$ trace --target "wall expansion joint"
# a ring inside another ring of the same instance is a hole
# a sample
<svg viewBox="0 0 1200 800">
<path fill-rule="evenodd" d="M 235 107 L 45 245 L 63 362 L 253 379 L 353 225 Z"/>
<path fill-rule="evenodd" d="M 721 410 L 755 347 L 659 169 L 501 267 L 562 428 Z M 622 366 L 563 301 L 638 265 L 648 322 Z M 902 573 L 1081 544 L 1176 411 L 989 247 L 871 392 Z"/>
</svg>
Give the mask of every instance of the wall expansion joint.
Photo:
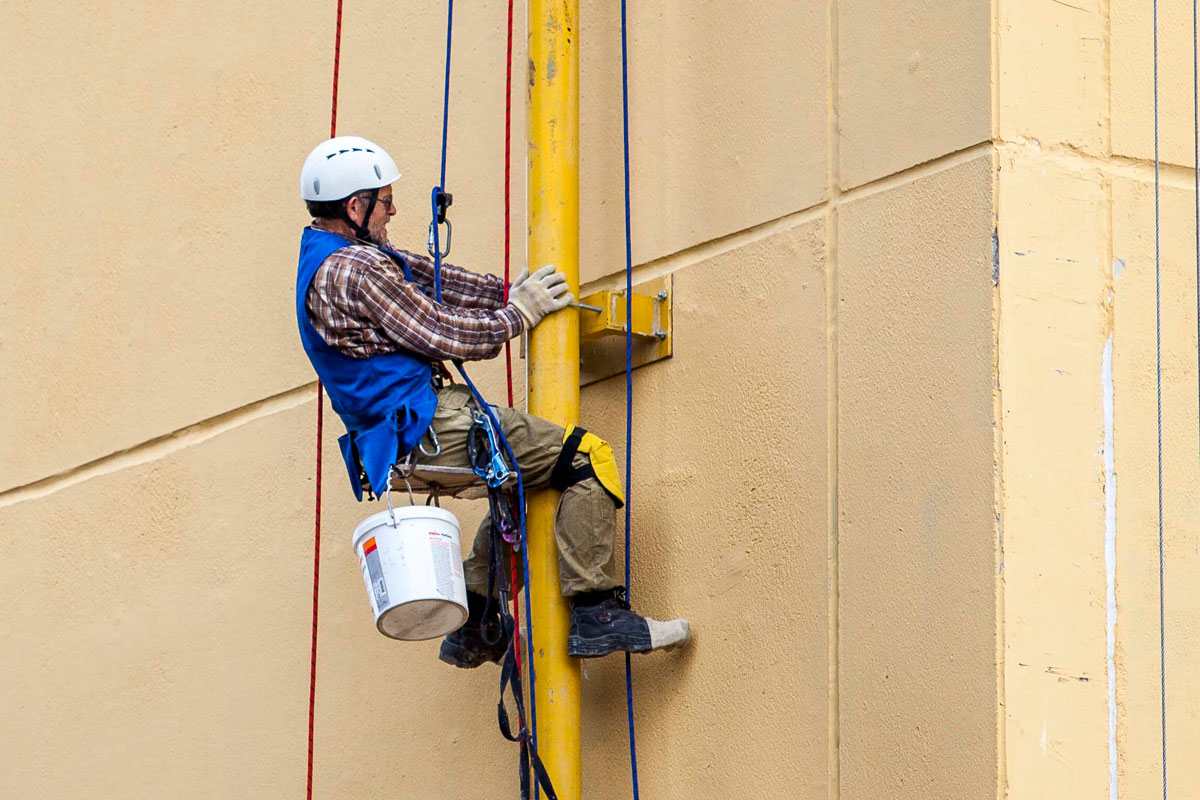
<svg viewBox="0 0 1200 800">
<path fill-rule="evenodd" d="M 1154 160 L 1127 156 L 1094 154 L 1065 143 L 1043 143 L 1036 139 L 1020 137 L 1012 140 L 994 139 L 994 145 L 1001 156 L 1013 160 L 1021 159 L 1048 162 L 1069 173 L 1080 175 L 1091 173 L 1123 177 L 1149 183 L 1154 181 Z M 1160 162 L 1161 185 L 1193 191 L 1195 174 L 1192 167 Z"/>
<path fill-rule="evenodd" d="M 821 220 L 836 208 L 951 169 L 990 152 L 994 144 L 989 140 L 947 154 L 853 188 L 841 190 L 822 202 L 737 231 L 689 247 L 634 266 L 633 277 L 634 282 L 647 282 L 761 241 L 776 234 L 810 222 Z M 581 284 L 581 295 L 623 288 L 625 279 L 622 271 Z"/>
<path fill-rule="evenodd" d="M 0 508 L 41 498 L 91 479 L 161 459 L 186 448 L 194 446 L 258 419 L 285 411 L 313 401 L 316 395 L 316 383 L 313 382 L 201 421 L 122 450 L 117 451 L 53 475 L 0 492 Z"/>
</svg>

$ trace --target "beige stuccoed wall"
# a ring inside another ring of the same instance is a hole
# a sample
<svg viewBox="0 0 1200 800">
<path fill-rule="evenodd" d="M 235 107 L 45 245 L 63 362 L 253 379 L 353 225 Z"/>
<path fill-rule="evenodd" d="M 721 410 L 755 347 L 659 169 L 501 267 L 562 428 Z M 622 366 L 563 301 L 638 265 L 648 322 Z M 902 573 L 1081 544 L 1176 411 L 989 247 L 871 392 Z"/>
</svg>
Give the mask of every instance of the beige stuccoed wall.
<svg viewBox="0 0 1200 800">
<path fill-rule="evenodd" d="M 725 5 L 676 1 L 631 9 L 634 253 L 638 278 L 672 274 L 675 288 L 675 357 L 636 373 L 633 594 L 646 614 L 687 614 L 697 634 L 689 650 L 636 660 L 641 788 L 654 797 L 986 798 L 1023 780 L 1012 686 L 1017 633 L 1000 625 L 1020 583 L 1002 584 L 996 447 L 1006 336 L 1007 276 L 995 285 L 992 239 L 1000 212 L 1001 276 L 1011 267 L 1005 197 L 1038 187 L 1017 183 L 1018 133 L 992 140 L 1006 116 L 992 11 L 979 4 L 905 0 L 886 9 L 856 0 Z M 118 7 L 16 2 L 0 37 L 6 73 L 21 76 L 0 97 L 13 142 L 0 157 L 14 203 L 0 240 L 10 277 L 0 292 L 0 368 L 5 386 L 0 445 L 0 583 L 9 601 L 0 626 L 0 797 L 292 797 L 303 791 L 310 603 L 314 384 L 293 332 L 292 270 L 303 213 L 295 195 L 297 165 L 327 131 L 333 3 Z M 512 797 L 516 752 L 494 730 L 495 669 L 459 673 L 436 661 L 437 643 L 395 644 L 373 631 L 348 536 L 369 510 L 349 499 L 329 414 L 324 443 L 326 469 L 316 736 L 316 797 Z M 374 137 L 402 164 L 393 240 L 421 249 L 440 129 L 443 11 L 376 2 L 346 4 L 338 130 Z M 457 9 L 448 187 L 454 194 L 454 262 L 499 269 L 504 4 L 491 0 Z M 585 289 L 616 285 L 621 262 L 619 27 L 615 6 L 588 0 L 581 9 L 582 267 Z M 585 664 L 585 797 L 628 796 L 620 659 Z M 622 381 L 614 378 L 583 391 L 584 422 L 623 449 Z M 517 91 L 513 156 L 520 187 L 525 114 Z M 495 362 L 475 370 L 489 396 L 501 398 L 503 373 Z M 466 530 L 474 530 L 481 504 L 454 503 Z M 1132 681 L 1122 687 L 1130 707 L 1154 701 Z M 522 201 L 516 192 L 514 253 L 522 253 Z M 1004 490 L 1006 514 L 1037 498 Z M 1139 738 L 1126 747 L 1132 765 L 1151 751 Z M 1020 441 L 1007 442 L 1003 469 L 1016 462 Z M 1134 360 L 1117 343 L 1117 373 Z M 1122 202 L 1145 205 L 1132 183 Z M 1096 705 L 1094 681 L 1077 702 Z"/>
<path fill-rule="evenodd" d="M 995 785 L 995 553 L 992 385 L 994 342 L 990 250 L 992 160 L 985 154 L 877 195 L 850 202 L 839 211 L 839 476 L 841 771 L 843 797 L 870 798 L 883 791 L 893 798 L 986 797 Z"/>
<path fill-rule="evenodd" d="M 1160 708 L 1153 73 L 1151 5 L 1124 1 L 1056 5 L 1007 0 L 999 4 L 998 53 L 1000 347 L 1003 447 L 1005 753 L 1007 793 L 1012 798 L 1077 797 L 1156 797 L 1163 793 Z M 1197 796 L 1200 785 L 1194 754 L 1200 734 L 1193 706 L 1197 693 L 1194 583 L 1197 577 L 1197 429 L 1195 247 L 1190 3 L 1159 2 L 1164 519 L 1165 523 L 1167 756 L 1171 797 Z"/>
</svg>

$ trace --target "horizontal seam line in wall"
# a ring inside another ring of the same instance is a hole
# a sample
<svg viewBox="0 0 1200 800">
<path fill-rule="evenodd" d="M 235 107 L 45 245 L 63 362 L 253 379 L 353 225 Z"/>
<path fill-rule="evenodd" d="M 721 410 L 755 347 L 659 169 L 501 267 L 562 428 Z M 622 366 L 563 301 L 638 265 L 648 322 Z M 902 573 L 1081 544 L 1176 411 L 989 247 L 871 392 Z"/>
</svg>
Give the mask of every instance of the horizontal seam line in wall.
<svg viewBox="0 0 1200 800">
<path fill-rule="evenodd" d="M 158 460 L 176 452 L 203 442 L 258 419 L 295 408 L 316 399 L 316 381 L 207 419 L 122 450 L 114 452 L 56 474 L 0 492 L 0 508 L 40 498 L 91 479 Z"/>
<path fill-rule="evenodd" d="M 817 204 L 724 236 L 715 238 L 635 266 L 633 280 L 638 283 L 655 279 L 757 242 L 805 223 L 821 219 L 831 210 L 963 164 L 991 151 L 994 142 L 987 140 L 905 169 L 850 189 L 843 189 L 832 199 L 828 198 Z M 581 296 L 600 291 L 623 289 L 625 277 L 623 273 L 613 273 L 580 285 Z"/>
<path fill-rule="evenodd" d="M 90 479 L 157 460 L 263 417 L 291 409 L 315 399 L 316 382 L 307 384 L 227 412 L 38 480 L 0 491 L 0 508 L 43 497 Z M 832 209 L 955 167 L 989 151 L 994 143 L 989 140 L 930 160 L 848 190 L 818 204 L 742 230 L 695 245 L 637 266 L 633 269 L 635 283 L 651 280 L 762 240 L 801 224 L 821 219 Z M 623 273 L 616 273 L 582 285 L 580 295 L 605 289 L 617 289 L 624 280 Z"/>
<path fill-rule="evenodd" d="M 1089 154 L 1065 145 L 1044 146 L 1027 139 L 1013 140 L 999 140 L 995 142 L 997 150 L 1003 155 L 1039 159 L 1077 170 L 1092 169 L 1114 176 L 1136 179 L 1148 183 L 1154 183 L 1154 161 L 1126 156 Z M 1160 161 L 1159 168 L 1161 185 L 1194 191 L 1194 169 L 1190 167 Z"/>
</svg>

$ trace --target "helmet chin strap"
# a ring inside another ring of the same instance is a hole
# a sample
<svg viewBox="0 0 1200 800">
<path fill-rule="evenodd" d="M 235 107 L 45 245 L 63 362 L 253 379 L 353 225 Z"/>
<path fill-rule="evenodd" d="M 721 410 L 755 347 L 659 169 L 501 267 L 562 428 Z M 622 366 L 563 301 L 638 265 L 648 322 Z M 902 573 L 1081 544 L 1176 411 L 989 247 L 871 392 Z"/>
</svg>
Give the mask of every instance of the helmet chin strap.
<svg viewBox="0 0 1200 800">
<path fill-rule="evenodd" d="M 371 241 L 369 233 L 368 224 L 377 203 L 379 188 L 370 190 L 370 198 L 362 225 L 357 223 L 350 217 L 347 209 L 348 203 L 342 207 L 342 217 L 350 226 L 354 231 L 357 238 L 367 241 Z"/>
</svg>

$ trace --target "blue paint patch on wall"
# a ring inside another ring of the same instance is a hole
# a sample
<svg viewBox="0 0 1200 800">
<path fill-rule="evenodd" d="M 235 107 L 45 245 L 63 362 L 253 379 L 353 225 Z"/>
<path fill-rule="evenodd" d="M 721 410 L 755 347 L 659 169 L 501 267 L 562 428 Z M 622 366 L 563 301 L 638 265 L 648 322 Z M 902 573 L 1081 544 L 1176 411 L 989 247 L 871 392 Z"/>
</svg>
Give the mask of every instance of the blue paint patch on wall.
<svg viewBox="0 0 1200 800">
<path fill-rule="evenodd" d="M 998 229 L 994 227 L 992 239 L 993 247 L 992 272 L 992 277 L 993 285 L 998 286 L 999 276 L 999 246 Z"/>
</svg>

